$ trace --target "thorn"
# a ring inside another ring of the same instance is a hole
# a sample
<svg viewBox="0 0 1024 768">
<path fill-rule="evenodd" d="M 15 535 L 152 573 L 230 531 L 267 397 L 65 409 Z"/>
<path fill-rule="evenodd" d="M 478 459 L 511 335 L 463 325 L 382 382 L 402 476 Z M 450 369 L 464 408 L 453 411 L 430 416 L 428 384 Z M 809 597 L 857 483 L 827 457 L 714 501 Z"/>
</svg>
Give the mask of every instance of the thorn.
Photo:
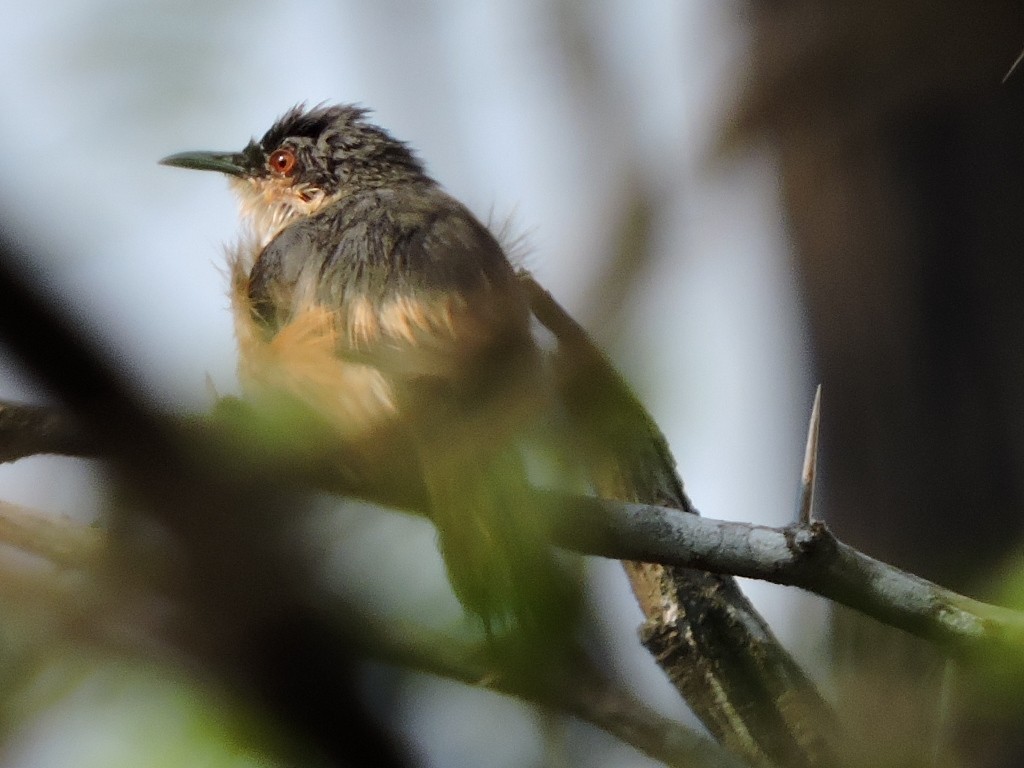
<svg viewBox="0 0 1024 768">
<path fill-rule="evenodd" d="M 809 526 L 812 519 L 818 449 L 818 441 L 820 421 L 820 405 L 822 388 L 820 383 L 817 387 L 809 423 L 805 454 L 801 478 L 801 489 L 798 521 L 803 526 Z"/>
<path fill-rule="evenodd" d="M 1009 69 L 1002 79 L 1001 83 L 1005 85 L 1005 84 L 1018 67 L 1024 60 L 1024 50 L 1022 50 Z"/>
<path fill-rule="evenodd" d="M 207 372 L 205 378 L 205 386 L 207 395 L 214 404 L 220 399 L 220 396 L 213 378 L 209 372 Z"/>
</svg>

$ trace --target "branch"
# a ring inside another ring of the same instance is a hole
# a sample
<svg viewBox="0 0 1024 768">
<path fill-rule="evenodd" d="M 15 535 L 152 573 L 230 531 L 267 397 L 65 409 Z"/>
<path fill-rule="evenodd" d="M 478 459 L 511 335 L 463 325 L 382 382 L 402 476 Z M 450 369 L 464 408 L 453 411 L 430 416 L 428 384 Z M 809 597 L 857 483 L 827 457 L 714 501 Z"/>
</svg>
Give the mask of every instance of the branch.
<svg viewBox="0 0 1024 768">
<path fill-rule="evenodd" d="M 509 673 L 495 673 L 493 660 L 477 646 L 416 627 L 381 626 L 334 595 L 317 594 L 314 601 L 332 626 L 346 627 L 340 647 L 356 650 L 370 659 L 488 689 L 567 714 L 594 725 L 641 752 L 671 766 L 699 766 L 703 768 L 742 768 L 742 764 L 711 740 L 663 716 L 593 669 L 580 669 L 568 674 L 523 680 Z M 54 521 L 41 512 L 0 502 L 0 541 L 65 566 L 79 568 L 85 578 L 65 579 L 58 572 L 10 568 L 0 559 L 0 597 L 37 614 L 41 612 L 61 622 L 68 632 L 119 651 L 160 658 L 167 655 L 168 645 L 161 641 L 160 613 L 141 610 L 139 606 L 167 604 L 166 596 L 124 588 L 122 583 L 112 584 L 102 576 L 108 543 L 102 531 L 68 520 Z"/>
<path fill-rule="evenodd" d="M 1024 661 L 1024 613 L 974 600 L 868 556 L 838 540 L 821 520 L 779 528 L 709 519 L 658 506 L 619 503 L 587 498 L 574 498 L 565 505 L 573 513 L 558 533 L 559 542 L 584 553 L 690 567 L 799 587 L 855 609 L 878 620 L 931 641 L 953 654 L 966 655 L 989 649 Z"/>
<path fill-rule="evenodd" d="M 549 499 L 537 505 L 538 510 L 551 510 L 556 517 L 550 521 L 556 542 L 567 549 L 590 555 L 699 569 L 798 587 L 855 609 L 882 622 L 924 638 L 955 655 L 968 655 L 989 649 L 1024 661 L 1024 613 L 974 600 L 868 556 L 837 539 L 822 521 L 810 519 L 808 503 L 807 522 L 779 528 L 710 519 L 655 505 L 638 504 L 559 494 L 555 504 Z M 0 419 L 0 455 L 12 454 L 11 445 L 40 445 L 38 439 L 23 439 L 12 425 L 60 424 L 67 420 L 57 409 L 0 402 L 0 412 L 14 414 L 24 409 L 37 415 L 32 419 Z M 323 486 L 425 515 L 416 498 L 396 498 L 392 488 L 386 493 L 346 486 L 347 478 L 318 474 L 315 481 Z M 53 559 L 53 550 L 26 545 L 18 530 L 6 528 L 22 518 L 8 515 L 9 505 L 0 505 L 0 539 Z M 92 445 L 85 440 L 79 446 L 92 451 Z M 327 461 L 316 463 L 318 472 L 328 465 Z M 34 535 L 50 536 L 41 530 Z"/>
<path fill-rule="evenodd" d="M 67 568 L 87 567 L 95 563 L 101 550 L 103 537 L 99 530 L 82 525 L 66 518 L 56 519 L 7 502 L 0 501 L 0 541 L 28 553 L 42 557 L 59 566 Z"/>
<path fill-rule="evenodd" d="M 364 638 L 368 655 L 396 664 L 468 684 L 481 686 L 559 711 L 568 713 L 607 732 L 640 751 L 671 766 L 689 766 L 739 768 L 744 765 L 714 742 L 659 714 L 607 679 L 593 675 L 576 675 L 569 679 L 546 679 L 542 685 L 529 685 L 503 675 L 494 675 L 490 665 L 471 646 L 461 645 L 447 636 L 432 637 L 421 627 L 404 634 L 391 625 L 386 630 Z"/>
<path fill-rule="evenodd" d="M 30 455 L 49 454 L 79 456 L 92 454 L 95 450 L 95 445 L 64 412 L 51 407 L 0 402 L 0 463 L 11 461 Z"/>
</svg>

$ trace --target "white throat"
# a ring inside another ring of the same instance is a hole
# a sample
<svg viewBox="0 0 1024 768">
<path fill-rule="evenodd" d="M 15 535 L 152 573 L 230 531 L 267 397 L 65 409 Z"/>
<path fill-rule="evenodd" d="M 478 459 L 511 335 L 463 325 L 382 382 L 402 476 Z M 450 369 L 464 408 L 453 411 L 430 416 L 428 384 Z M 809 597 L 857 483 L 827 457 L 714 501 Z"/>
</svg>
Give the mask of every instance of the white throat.
<svg viewBox="0 0 1024 768">
<path fill-rule="evenodd" d="M 241 214 L 260 250 L 276 237 L 287 225 L 300 218 L 311 215 L 333 199 L 327 196 L 321 189 L 305 184 L 296 184 L 287 179 L 274 177 L 253 179 L 231 177 L 230 181 L 232 189 L 238 197 Z"/>
</svg>

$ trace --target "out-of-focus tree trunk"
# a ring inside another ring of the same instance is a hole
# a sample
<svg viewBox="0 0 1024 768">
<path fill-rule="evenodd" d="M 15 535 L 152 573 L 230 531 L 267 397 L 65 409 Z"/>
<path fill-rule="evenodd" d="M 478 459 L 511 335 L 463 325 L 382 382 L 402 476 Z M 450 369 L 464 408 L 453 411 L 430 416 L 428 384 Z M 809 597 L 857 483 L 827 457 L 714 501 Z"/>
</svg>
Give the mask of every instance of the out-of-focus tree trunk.
<svg viewBox="0 0 1024 768">
<path fill-rule="evenodd" d="M 1002 85 L 1000 81 L 1024 44 L 1024 2 L 923 2 L 749 1 L 745 4 L 752 37 L 748 83 L 726 142 L 766 141 L 777 155 L 798 274 L 807 311 L 817 379 L 825 385 L 819 509 L 840 536 L 868 552 L 951 587 L 978 592 L 1021 544 L 1024 530 L 1024 72 Z M 954 695 L 952 744 L 930 745 L 929 720 L 938 709 L 939 661 L 922 645 L 847 616 L 839 620 L 841 704 L 883 765 L 921 765 L 929 747 L 964 766 L 1019 766 L 1024 758 L 1021 701 L 1001 701 L 987 712 L 981 699 Z"/>
</svg>

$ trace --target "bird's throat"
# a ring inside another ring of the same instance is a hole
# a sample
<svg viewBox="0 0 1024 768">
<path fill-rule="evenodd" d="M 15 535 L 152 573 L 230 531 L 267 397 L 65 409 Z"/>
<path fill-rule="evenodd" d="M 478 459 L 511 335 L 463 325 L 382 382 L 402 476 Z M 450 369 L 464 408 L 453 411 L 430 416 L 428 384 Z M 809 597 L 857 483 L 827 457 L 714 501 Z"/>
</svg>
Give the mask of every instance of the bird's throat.
<svg viewBox="0 0 1024 768">
<path fill-rule="evenodd" d="M 262 249 L 287 226 L 297 220 L 314 214 L 324 206 L 335 200 L 336 196 L 328 195 L 322 190 L 307 184 L 297 184 L 288 179 L 269 177 L 265 178 L 230 178 L 230 184 L 239 201 L 241 217 L 249 228 L 258 247 Z"/>
</svg>

